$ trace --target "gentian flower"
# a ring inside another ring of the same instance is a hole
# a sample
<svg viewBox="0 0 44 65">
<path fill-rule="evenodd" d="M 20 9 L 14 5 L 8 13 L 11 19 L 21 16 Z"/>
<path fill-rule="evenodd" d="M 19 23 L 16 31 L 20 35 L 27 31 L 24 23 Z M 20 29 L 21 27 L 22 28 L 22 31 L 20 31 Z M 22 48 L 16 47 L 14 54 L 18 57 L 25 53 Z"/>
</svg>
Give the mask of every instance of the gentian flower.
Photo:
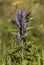
<svg viewBox="0 0 44 65">
<path fill-rule="evenodd" d="M 26 29 L 28 23 L 26 22 L 25 21 L 23 31 L 24 39 L 23 40 L 26 46 L 26 38 L 27 34 Z"/>
<path fill-rule="evenodd" d="M 18 27 L 20 28 L 20 24 L 17 17 L 15 20 L 15 21 Z"/>
<path fill-rule="evenodd" d="M 19 32 L 18 31 L 17 36 L 18 42 L 21 43 L 22 39 L 21 41 L 21 36 Z"/>
<path fill-rule="evenodd" d="M 23 18 L 25 14 L 26 13 L 21 10 L 19 10 L 17 14 L 19 22 L 22 23 Z"/>
<path fill-rule="evenodd" d="M 28 24 L 28 22 L 24 22 L 23 30 L 23 34 L 25 38 L 27 35 L 26 28 Z"/>
<path fill-rule="evenodd" d="M 28 24 L 28 22 L 24 22 L 24 25 L 23 27 L 25 30 Z"/>
<path fill-rule="evenodd" d="M 25 30 L 28 24 L 28 22 L 24 22 L 24 28 Z"/>
</svg>

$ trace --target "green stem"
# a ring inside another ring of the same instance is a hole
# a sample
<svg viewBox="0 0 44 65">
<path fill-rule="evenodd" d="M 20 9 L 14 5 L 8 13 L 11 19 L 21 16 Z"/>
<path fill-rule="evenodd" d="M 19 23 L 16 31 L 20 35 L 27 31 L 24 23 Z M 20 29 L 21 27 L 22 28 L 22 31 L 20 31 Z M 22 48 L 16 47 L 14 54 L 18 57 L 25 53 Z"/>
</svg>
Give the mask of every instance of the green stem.
<svg viewBox="0 0 44 65">
<path fill-rule="evenodd" d="M 22 44 L 22 60 L 21 64 L 24 65 L 23 63 L 24 59 L 24 44 Z"/>
</svg>

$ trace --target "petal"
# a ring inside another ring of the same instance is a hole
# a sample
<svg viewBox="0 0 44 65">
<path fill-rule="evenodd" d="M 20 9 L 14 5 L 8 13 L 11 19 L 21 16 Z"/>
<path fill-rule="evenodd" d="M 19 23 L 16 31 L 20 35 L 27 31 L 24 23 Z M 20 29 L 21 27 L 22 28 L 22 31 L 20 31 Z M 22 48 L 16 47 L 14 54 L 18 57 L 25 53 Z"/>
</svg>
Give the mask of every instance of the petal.
<svg viewBox="0 0 44 65">
<path fill-rule="evenodd" d="M 15 21 L 18 26 L 19 28 L 20 26 L 20 24 L 17 17 L 15 20 Z"/>
<path fill-rule="evenodd" d="M 25 30 L 28 24 L 28 22 L 24 22 L 24 28 Z"/>
<path fill-rule="evenodd" d="M 19 10 L 17 14 L 19 21 L 20 22 L 22 22 L 22 20 L 24 16 L 25 13 L 21 10 Z"/>
</svg>

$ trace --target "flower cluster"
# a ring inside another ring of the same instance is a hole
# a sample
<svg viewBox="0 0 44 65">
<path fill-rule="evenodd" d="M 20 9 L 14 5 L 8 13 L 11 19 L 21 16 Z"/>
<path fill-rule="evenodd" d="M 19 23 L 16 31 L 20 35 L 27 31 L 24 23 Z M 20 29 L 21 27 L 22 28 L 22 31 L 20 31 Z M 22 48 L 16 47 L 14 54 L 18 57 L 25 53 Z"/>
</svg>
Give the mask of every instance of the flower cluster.
<svg viewBox="0 0 44 65">
<path fill-rule="evenodd" d="M 19 10 L 17 14 L 17 19 L 16 17 L 15 21 L 17 25 L 20 30 L 21 31 L 17 33 L 17 38 L 19 43 L 23 42 L 22 41 L 22 34 L 24 36 L 23 41 L 26 42 L 26 37 L 25 39 L 26 35 L 26 28 L 28 24 L 30 16 L 31 16 L 31 13 L 28 13 L 25 17 L 25 12 L 24 12 L 21 10 Z M 22 24 L 24 17 L 26 19 L 24 23 Z M 23 32 L 22 33 L 22 31 L 23 31 Z"/>
</svg>

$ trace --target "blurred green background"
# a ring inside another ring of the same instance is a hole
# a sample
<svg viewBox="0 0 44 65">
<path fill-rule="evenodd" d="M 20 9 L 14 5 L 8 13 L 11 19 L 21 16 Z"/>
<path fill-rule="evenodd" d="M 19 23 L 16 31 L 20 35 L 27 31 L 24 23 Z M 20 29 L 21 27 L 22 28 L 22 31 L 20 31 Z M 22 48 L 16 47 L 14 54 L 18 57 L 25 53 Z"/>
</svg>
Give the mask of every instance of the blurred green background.
<svg viewBox="0 0 44 65">
<path fill-rule="evenodd" d="M 39 48 L 39 58 L 38 56 L 39 59 L 37 63 L 38 64 L 32 64 L 35 65 L 44 65 L 44 0 L 0 0 L 0 65 L 14 65 L 16 64 L 12 64 L 11 59 L 10 55 L 9 57 L 10 52 L 11 54 L 14 49 L 15 51 L 15 46 L 17 46 L 17 42 L 18 44 L 16 37 L 17 30 L 17 26 L 12 23 L 11 21 L 15 18 L 16 18 L 16 14 L 19 9 L 21 9 L 26 12 L 26 13 L 31 12 L 33 17 L 34 18 L 30 19 L 28 26 L 29 27 L 27 39 L 27 45 L 29 43 L 33 45 L 34 44 L 35 45 L 34 48 L 36 47 L 38 51 Z M 42 58 L 42 62 L 41 63 L 40 58 Z M 25 65 L 27 64 L 23 64 L 21 65 Z M 20 65 L 18 64 L 17 64 L 15 65 Z M 30 64 L 29 64 L 27 65 L 32 65 Z M 34 28 L 31 28 L 32 27 Z"/>
</svg>

